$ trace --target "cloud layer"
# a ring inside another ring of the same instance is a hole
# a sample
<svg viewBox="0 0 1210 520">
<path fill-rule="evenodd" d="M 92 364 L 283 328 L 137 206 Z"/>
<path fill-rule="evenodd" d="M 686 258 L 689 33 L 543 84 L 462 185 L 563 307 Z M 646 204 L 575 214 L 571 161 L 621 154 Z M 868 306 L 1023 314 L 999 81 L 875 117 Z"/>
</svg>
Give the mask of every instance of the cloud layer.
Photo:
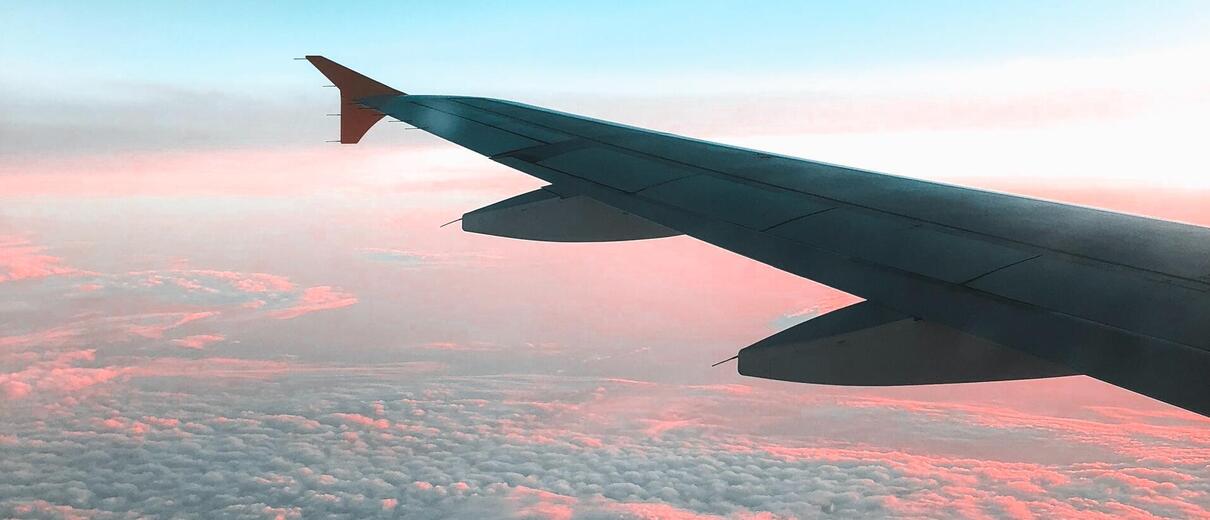
<svg viewBox="0 0 1210 520">
<path fill-rule="evenodd" d="M 440 376 L 427 366 L 363 367 L 274 367 L 234 360 L 226 365 L 144 368 L 125 384 L 70 405 L 29 399 L 0 413 L 0 444 L 7 455 L 0 461 L 0 512 L 17 518 L 52 517 L 118 518 L 148 516 L 257 518 L 372 517 L 445 518 L 472 515 L 515 518 L 770 518 L 995 517 L 1132 518 L 1205 516 L 1210 503 L 1206 423 L 1188 416 L 1127 418 L 1109 409 L 1097 421 L 1065 421 L 991 406 L 981 410 L 872 398 L 856 403 L 819 395 L 807 398 L 735 385 L 692 387 L 589 378 Z M 909 446 L 938 429 L 957 437 L 1003 436 L 1006 440 L 1059 443 L 1075 454 L 1112 453 L 1070 462 L 1017 462 Z M 877 421 L 900 428 L 900 441 L 877 447 L 844 440 L 845 423 Z M 805 406 L 813 408 L 810 420 L 792 420 L 794 432 L 780 433 L 751 421 Z M 1136 451 L 1137 443 L 1159 440 L 1168 448 Z"/>
</svg>

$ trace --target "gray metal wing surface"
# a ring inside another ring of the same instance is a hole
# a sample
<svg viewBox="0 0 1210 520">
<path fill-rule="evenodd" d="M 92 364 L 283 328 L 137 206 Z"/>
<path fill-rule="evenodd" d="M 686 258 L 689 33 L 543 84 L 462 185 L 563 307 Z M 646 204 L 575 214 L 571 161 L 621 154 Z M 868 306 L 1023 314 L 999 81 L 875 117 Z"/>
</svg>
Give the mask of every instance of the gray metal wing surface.
<svg viewBox="0 0 1210 520">
<path fill-rule="evenodd" d="M 454 96 L 409 95 L 359 87 L 359 75 L 319 56 L 309 59 L 344 92 L 372 92 L 350 100 L 358 109 L 388 115 L 551 184 L 532 206 L 506 205 L 513 212 L 532 210 L 521 224 L 502 225 L 506 232 L 474 231 L 518 237 L 555 235 L 569 242 L 567 226 L 551 231 L 529 229 L 544 222 L 562 222 L 588 198 L 596 202 L 589 217 L 615 223 L 593 233 L 613 239 L 646 238 L 683 233 L 769 265 L 864 298 L 846 317 L 803 323 L 803 330 L 770 338 L 740 352 L 740 372 L 759 377 L 838 384 L 924 384 L 1084 374 L 1204 415 L 1210 415 L 1210 229 L 1069 205 L 910 179 L 702 141 L 497 99 Z M 862 350 L 872 355 L 918 360 L 920 366 L 897 373 L 897 363 L 861 363 Z M 982 363 L 953 360 L 964 344 L 987 354 Z M 476 213 L 479 222 L 504 222 L 508 214 L 484 214 L 491 206 Z M 365 130 L 354 126 L 357 135 L 342 135 L 341 142 L 356 142 Z M 778 359 L 779 372 L 769 372 L 769 359 Z"/>
</svg>

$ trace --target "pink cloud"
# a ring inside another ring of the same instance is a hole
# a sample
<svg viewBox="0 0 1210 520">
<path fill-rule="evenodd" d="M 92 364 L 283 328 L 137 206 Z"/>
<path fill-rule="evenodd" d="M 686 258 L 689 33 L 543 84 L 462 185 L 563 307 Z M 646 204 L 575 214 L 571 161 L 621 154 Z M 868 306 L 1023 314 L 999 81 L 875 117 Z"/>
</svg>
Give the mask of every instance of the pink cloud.
<svg viewBox="0 0 1210 520">
<path fill-rule="evenodd" d="M 677 419 L 652 419 L 644 421 L 650 425 L 644 429 L 644 433 L 653 437 L 657 437 L 668 431 L 672 430 L 697 427 L 703 425 L 698 420 L 693 418 L 683 419 Z"/>
<path fill-rule="evenodd" d="M 275 415 L 270 415 L 265 417 L 266 421 L 282 425 L 288 425 L 301 430 L 311 431 L 320 429 L 323 425 L 317 421 L 304 417 L 296 415 L 280 414 Z"/>
<path fill-rule="evenodd" d="M 198 312 L 170 313 L 159 313 L 142 315 L 137 317 L 140 321 L 147 320 L 160 321 L 160 323 L 148 324 L 132 324 L 127 326 L 127 330 L 134 335 L 150 339 L 157 339 L 162 337 L 167 331 L 195 321 L 219 315 L 217 311 L 200 311 Z"/>
<path fill-rule="evenodd" d="M 86 337 L 89 344 L 126 341 L 137 338 L 152 339 L 162 338 L 166 332 L 189 323 L 219 315 L 217 311 L 184 311 L 180 312 L 152 312 L 123 315 L 100 315 L 96 313 L 83 314 L 76 317 L 74 321 L 32 332 L 8 336 L 0 336 L 0 347 L 19 348 L 52 348 L 74 346 L 83 346 Z"/>
<path fill-rule="evenodd" d="M 744 396 L 754 394 L 754 389 L 752 386 L 743 384 L 716 384 L 712 385 L 699 385 L 689 386 L 688 388 L 699 390 L 704 390 L 739 396 Z"/>
<path fill-rule="evenodd" d="M 880 504 L 897 516 L 929 516 L 939 505 L 958 512 L 964 517 L 982 517 L 995 510 L 1000 516 L 1031 518 L 1040 515 L 1047 517 L 1107 519 L 1121 517 L 1150 517 L 1150 513 L 1138 508 L 1108 501 L 1083 504 L 1078 500 L 1065 500 L 1057 497 L 1073 492 L 1056 493 L 1061 487 L 1077 491 L 1093 482 L 1104 488 L 1108 480 L 1120 482 L 1116 487 L 1136 500 L 1182 511 L 1182 516 L 1199 517 L 1205 513 L 1195 505 L 1199 494 L 1193 491 L 1183 492 L 1169 484 L 1131 476 L 1106 464 L 1077 465 L 1065 474 L 1048 465 L 917 454 L 879 449 L 764 446 L 762 451 L 791 460 L 844 466 L 887 467 L 906 478 L 935 482 L 930 491 L 917 493 L 909 497 L 883 497 Z M 1007 484 L 1003 489 L 1013 492 L 1012 497 L 998 494 L 991 482 Z M 1174 500 L 1170 496 L 1176 492 L 1185 500 Z"/>
<path fill-rule="evenodd" d="M 812 427 L 815 437 L 845 439 L 852 444 L 878 446 L 958 460 L 1000 458 L 1032 461 L 1024 472 L 1001 466 L 983 473 L 1024 493 L 1041 492 L 1064 481 L 1061 473 L 1040 480 L 1036 463 L 1070 464 L 1114 458 L 1137 460 L 1148 466 L 1195 467 L 1209 462 L 1210 444 L 1204 418 L 1144 400 L 1138 408 L 1143 414 L 1105 416 L 1101 408 L 1082 408 L 1078 405 L 1036 409 L 1041 402 L 1031 393 L 1005 400 L 1017 388 L 1035 391 L 1033 382 L 974 385 L 957 388 L 893 389 L 865 389 L 810 387 L 754 381 L 752 393 L 721 385 L 689 386 L 614 380 L 604 382 L 605 391 L 587 392 L 570 401 L 535 402 L 505 399 L 505 403 L 529 409 L 540 421 L 499 421 L 499 432 L 513 442 L 531 444 L 559 444 L 590 448 L 596 444 L 582 441 L 577 434 L 597 438 L 599 434 L 625 428 L 661 440 L 683 439 L 689 436 L 717 438 L 718 448 L 739 453 L 776 448 L 779 441 L 752 439 L 742 433 L 756 431 L 778 432 L 802 429 L 797 420 L 806 412 L 824 417 L 837 412 L 847 417 L 843 424 L 822 423 Z M 1005 442 L 1003 450 L 985 442 L 943 443 L 919 432 L 898 434 L 881 432 L 887 422 L 901 420 L 957 431 L 960 438 L 968 432 L 1004 439 L 1026 438 L 1046 446 L 1025 454 L 1013 450 L 1017 441 Z M 1084 390 L 1112 398 L 1112 388 L 1099 382 L 1078 379 L 1043 383 L 1038 395 L 1069 395 L 1078 399 Z M 1141 474 L 1126 470 L 1123 475 L 1180 484 L 1172 474 Z M 600 437 L 606 447 L 617 446 L 617 438 Z M 920 396 L 916 399 L 898 398 L 895 394 Z M 1165 413 L 1145 413 L 1152 408 Z M 1052 445 L 1067 447 L 1058 452 Z"/>
<path fill-rule="evenodd" d="M 64 505 L 53 504 L 44 500 L 35 500 L 13 504 L 12 509 L 13 513 L 22 516 L 31 516 L 61 518 L 67 520 L 84 520 L 97 517 L 103 512 L 93 509 L 85 509 Z"/>
<path fill-rule="evenodd" d="M 0 399 L 18 399 L 40 397 L 55 398 L 78 394 L 103 384 L 138 377 L 237 377 L 241 379 L 268 379 L 287 374 L 289 364 L 253 359 L 219 358 L 186 359 L 178 358 L 137 359 L 128 365 L 84 366 L 80 365 L 96 362 L 96 351 L 87 348 L 86 351 L 73 351 L 45 354 L 34 354 L 34 360 L 22 369 L 0 373 Z"/>
<path fill-rule="evenodd" d="M 225 340 L 225 336 L 220 334 L 204 334 L 200 335 L 193 335 L 171 340 L 172 343 L 183 348 L 200 350 L 213 343 Z"/>
<path fill-rule="evenodd" d="M 178 419 L 172 418 L 167 418 L 148 416 L 141 417 L 142 422 L 161 428 L 170 429 L 179 427 L 181 423 Z"/>
<path fill-rule="evenodd" d="M 214 278 L 230 282 L 233 287 L 243 292 L 252 293 L 281 292 L 287 292 L 294 290 L 294 284 L 287 278 L 282 276 L 264 273 L 247 273 L 227 271 L 207 270 L 190 270 L 183 272 L 187 274 Z"/>
<path fill-rule="evenodd" d="M 510 490 L 509 498 L 516 505 L 519 516 L 539 518 L 549 520 L 570 520 L 575 512 L 574 507 L 578 502 L 577 498 L 558 494 L 543 490 L 531 488 L 524 486 L 518 486 Z"/>
<path fill-rule="evenodd" d="M 674 520 L 724 520 L 722 516 L 697 513 L 666 504 L 652 503 L 622 502 L 624 503 L 609 504 L 602 509 L 612 512 L 645 519 Z M 757 518 L 750 516 L 746 518 Z"/>
<path fill-rule="evenodd" d="M 380 429 L 388 429 L 391 425 L 390 421 L 383 419 L 377 419 L 358 414 L 348 413 L 335 413 L 331 416 L 348 424 L 370 427 Z"/>
<path fill-rule="evenodd" d="M 166 270 L 127 272 L 123 276 L 127 278 L 142 278 L 141 285 L 149 287 L 161 286 L 168 282 L 188 291 L 218 292 L 226 286 L 237 292 L 248 294 L 273 293 L 288 293 L 294 291 L 295 286 L 287 277 L 268 273 L 252 272 L 242 272 L 206 269 L 173 268 Z"/>
<path fill-rule="evenodd" d="M 12 236 L 0 236 L 0 282 L 30 279 L 35 279 L 63 275 L 82 274 L 83 271 L 64 265 L 61 258 L 45 254 L 46 247 L 34 245 L 24 238 Z"/>
<path fill-rule="evenodd" d="M 15 372 L 0 373 L 0 396 L 9 399 L 19 399 L 35 395 L 58 395 L 73 394 L 93 386 L 108 382 L 129 375 L 131 370 L 127 367 L 81 367 L 76 365 L 81 362 L 90 362 L 95 360 L 95 350 L 83 350 L 57 353 L 44 360 L 35 362 Z"/>
<path fill-rule="evenodd" d="M 922 401 L 866 395 L 868 396 L 841 398 L 839 404 L 848 408 L 857 409 L 872 407 L 905 410 L 915 415 L 966 423 L 984 428 L 1007 430 L 1023 428 L 1043 429 L 1073 442 L 1088 445 L 1105 447 L 1128 456 L 1170 464 L 1210 464 L 1210 419 L 1185 411 L 1166 406 L 1159 412 L 1105 414 L 1106 407 L 1092 407 L 1099 419 L 1035 413 L 1010 406 L 978 402 Z"/>
<path fill-rule="evenodd" d="M 110 289 L 106 299 L 78 299 L 84 310 L 65 317 L 63 323 L 32 331 L 0 336 L 0 348 L 25 349 L 76 348 L 164 338 L 170 331 L 204 320 L 229 315 L 228 320 L 269 318 L 290 319 L 309 313 L 348 306 L 359 300 L 351 294 L 329 286 L 320 286 L 303 289 L 298 287 L 285 276 L 248 272 L 178 268 L 162 271 L 135 271 L 114 275 L 95 275 L 94 281 L 74 287 L 75 291 L 93 292 L 102 289 Z M 227 338 L 220 332 L 199 332 L 168 340 L 169 344 L 183 348 L 200 349 Z M 25 394 L 29 391 L 16 381 L 6 384 L 6 395 Z M 216 299 L 209 293 L 219 293 L 236 297 Z M 240 302 L 239 298 L 255 295 L 255 299 Z M 127 314 L 114 313 L 113 308 L 124 310 Z M 221 326 L 215 319 L 210 325 Z M 143 312 L 129 312 L 142 307 Z M 199 297 L 194 293 L 206 293 Z"/>
<path fill-rule="evenodd" d="M 33 346 L 50 347 L 60 346 L 70 342 L 80 337 L 82 332 L 78 327 L 63 325 L 30 333 L 0 337 L 0 347 L 21 348 Z"/>
<path fill-rule="evenodd" d="M 337 290 L 329 286 L 308 287 L 303 293 L 299 301 L 291 307 L 271 312 L 268 316 L 279 319 L 292 319 L 308 313 L 345 307 L 358 303 L 358 298 L 352 294 Z"/>
<path fill-rule="evenodd" d="M 602 448 L 606 446 L 605 442 L 598 438 L 582 435 L 572 435 L 572 442 L 588 448 Z"/>
<path fill-rule="evenodd" d="M 28 396 L 33 390 L 33 386 L 23 381 L 18 380 L 11 374 L 0 375 L 0 395 L 8 399 L 19 399 Z"/>
<path fill-rule="evenodd" d="M 134 437 L 140 436 L 145 434 L 152 429 L 148 424 L 140 421 L 114 417 L 96 421 L 99 427 L 118 432 L 122 432 Z"/>
</svg>

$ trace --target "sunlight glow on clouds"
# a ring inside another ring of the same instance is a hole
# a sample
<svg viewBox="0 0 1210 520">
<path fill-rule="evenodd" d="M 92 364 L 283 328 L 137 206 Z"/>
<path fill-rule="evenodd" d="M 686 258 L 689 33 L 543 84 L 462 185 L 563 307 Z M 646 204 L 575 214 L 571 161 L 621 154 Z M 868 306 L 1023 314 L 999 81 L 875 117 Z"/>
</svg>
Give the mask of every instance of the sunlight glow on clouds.
<svg viewBox="0 0 1210 520">
<path fill-rule="evenodd" d="M 297 517 L 343 514 L 367 518 L 388 512 L 422 519 L 478 514 L 508 518 L 743 518 L 931 516 L 1034 515 L 1053 517 L 1198 516 L 1209 498 L 1204 462 L 1155 460 L 1145 469 L 1125 461 L 1097 462 L 1097 450 L 1120 451 L 1158 431 L 1176 433 L 1194 424 L 1120 421 L 1115 436 L 1087 435 L 1070 448 L 1087 454 L 1087 462 L 1029 463 L 855 445 L 836 438 L 846 427 L 822 422 L 803 425 L 794 432 L 755 434 L 743 425 L 755 415 L 744 408 L 757 405 L 763 417 L 793 417 L 792 408 L 810 406 L 825 414 L 846 412 L 855 420 L 876 419 L 887 410 L 873 400 L 856 409 L 826 396 L 797 397 L 773 388 L 739 395 L 729 389 L 617 382 L 587 378 L 438 376 L 416 381 L 399 377 L 412 369 L 384 373 L 268 371 L 265 379 L 239 381 L 203 367 L 185 392 L 146 378 L 70 407 L 52 406 L 42 413 L 44 424 L 8 423 L 0 484 L 13 491 L 38 487 L 33 461 L 52 461 L 64 485 L 46 488 L 37 499 L 0 502 L 9 512 L 57 507 L 79 514 L 105 515 L 122 511 L 240 514 Z M 1033 416 L 1033 427 L 1017 430 L 975 422 L 960 408 L 940 402 L 930 422 L 902 423 L 904 439 L 927 436 L 941 424 L 973 437 L 987 434 L 1054 443 L 1063 437 L 1045 417 Z M 655 417 L 691 411 L 708 419 L 652 436 L 647 427 Z M 1029 417 L 1009 408 L 988 407 L 985 417 Z M 167 501 L 163 496 L 184 485 L 190 498 Z M 230 410 L 228 402 L 241 402 L 239 411 Z M 1210 438 L 1195 442 L 1204 451 Z"/>
</svg>

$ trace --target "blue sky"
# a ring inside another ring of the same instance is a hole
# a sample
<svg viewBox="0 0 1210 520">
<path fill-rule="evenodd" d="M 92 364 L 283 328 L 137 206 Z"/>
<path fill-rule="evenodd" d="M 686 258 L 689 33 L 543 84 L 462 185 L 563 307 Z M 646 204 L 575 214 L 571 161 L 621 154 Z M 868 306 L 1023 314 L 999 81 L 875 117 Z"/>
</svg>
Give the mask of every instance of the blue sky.
<svg viewBox="0 0 1210 520">
<path fill-rule="evenodd" d="M 277 85 L 293 80 L 302 68 L 288 58 L 314 52 L 384 71 L 415 89 L 426 91 L 508 89 L 511 82 L 532 83 L 535 77 L 555 84 L 581 76 L 610 79 L 596 85 L 601 92 L 634 76 L 677 77 L 679 73 L 713 71 L 718 75 L 778 73 L 788 71 L 828 74 L 877 68 L 891 69 L 940 64 L 967 64 L 1030 56 L 1078 57 L 1185 45 L 1210 30 L 1210 15 L 1202 2 L 967 2 L 945 1 L 911 2 L 780 2 L 763 4 L 731 2 L 373 2 L 217 2 L 114 2 L 6 3 L 0 10 L 4 23 L 0 52 L 9 80 L 25 82 L 32 78 L 71 81 L 71 88 L 87 87 L 89 82 L 133 81 L 227 89 Z"/>
</svg>

